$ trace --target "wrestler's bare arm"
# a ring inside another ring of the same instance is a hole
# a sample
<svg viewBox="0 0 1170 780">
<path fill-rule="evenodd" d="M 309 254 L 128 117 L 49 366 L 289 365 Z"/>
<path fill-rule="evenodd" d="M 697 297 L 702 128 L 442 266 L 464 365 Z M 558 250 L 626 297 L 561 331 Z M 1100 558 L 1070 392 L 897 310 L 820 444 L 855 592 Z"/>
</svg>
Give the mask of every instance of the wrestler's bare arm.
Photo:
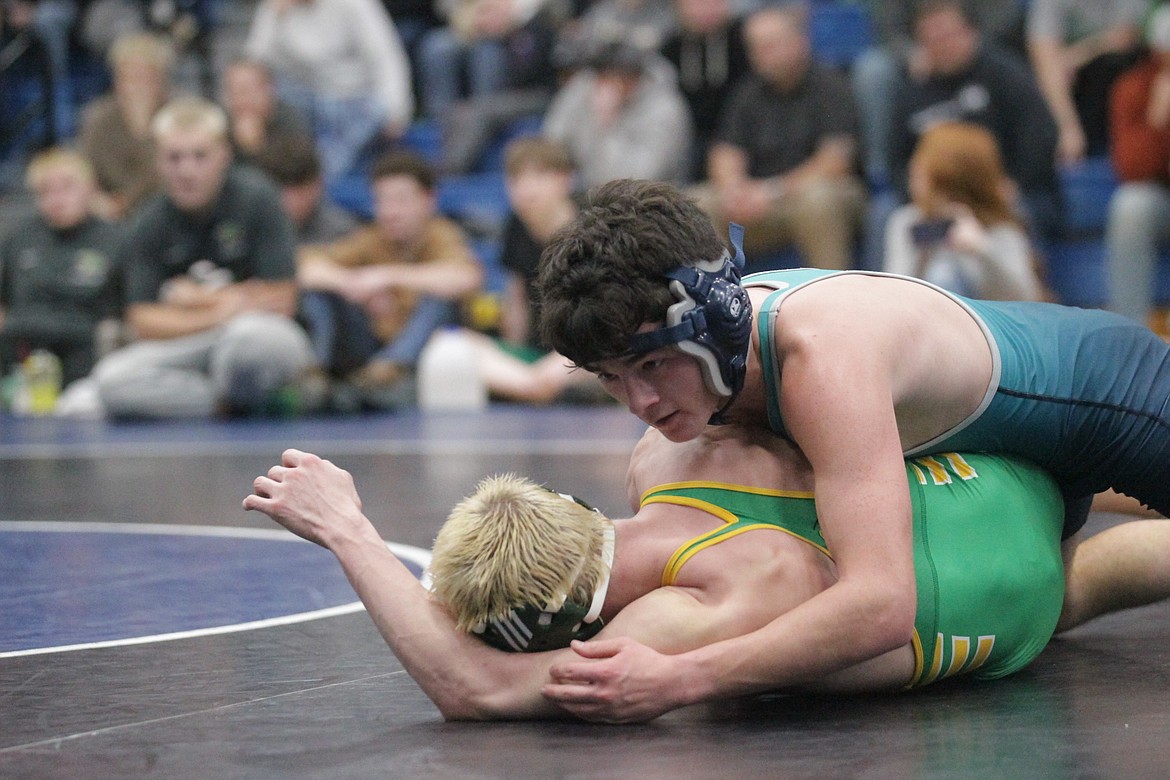
<svg viewBox="0 0 1170 780">
<path fill-rule="evenodd" d="M 456 628 L 452 619 L 387 547 L 363 512 L 349 473 L 314 455 L 290 449 L 282 456 L 282 464 L 254 481 L 255 493 L 244 499 L 243 508 L 261 511 L 294 533 L 333 551 L 383 637 L 407 670 L 448 720 L 564 717 L 568 714 L 540 694 L 551 665 L 575 656 L 571 649 L 535 654 L 507 653 L 493 648 Z M 600 637 L 629 636 L 664 653 L 683 652 L 720 635 L 720 610 L 685 588 L 657 589 L 629 605 L 605 628 Z"/>
<path fill-rule="evenodd" d="M 638 651 L 637 657 L 621 657 L 622 648 L 606 654 L 584 653 L 581 661 L 552 669 L 557 684 L 545 692 L 576 714 L 607 720 L 646 720 L 681 705 L 707 699 L 804 684 L 903 646 L 911 637 L 916 606 L 910 518 L 911 510 L 895 408 L 896 357 L 900 354 L 899 334 L 820 316 L 825 306 L 802 306 L 799 294 L 786 303 L 785 316 L 797 315 L 794 326 L 775 333 L 782 361 L 781 405 L 790 433 L 812 465 L 822 531 L 838 565 L 839 581 L 819 594 L 783 614 L 763 629 L 670 658 Z M 860 298 L 852 309 L 863 321 L 877 317 Z"/>
</svg>

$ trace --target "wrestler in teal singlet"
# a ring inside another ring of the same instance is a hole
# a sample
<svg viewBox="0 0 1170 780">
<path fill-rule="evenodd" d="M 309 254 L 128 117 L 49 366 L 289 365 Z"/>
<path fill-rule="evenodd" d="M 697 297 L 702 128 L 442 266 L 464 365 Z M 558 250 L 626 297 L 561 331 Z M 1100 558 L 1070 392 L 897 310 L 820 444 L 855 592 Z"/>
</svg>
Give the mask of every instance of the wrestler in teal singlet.
<svg viewBox="0 0 1170 780">
<path fill-rule="evenodd" d="M 1148 329 L 1117 314 L 1040 303 L 969 300 L 910 277 L 897 277 L 935 288 L 965 308 L 985 332 L 995 360 L 994 372 L 983 403 L 967 420 L 941 435 L 908 451 L 907 455 L 948 450 L 1000 452 L 1022 456 L 1044 467 L 1059 483 L 1069 507 L 1065 535 L 1070 535 L 1084 523 L 1091 495 L 1110 487 L 1132 496 L 1166 515 L 1170 508 L 1170 347 Z M 747 275 L 743 286 L 773 289 L 756 314 L 771 429 L 787 437 L 779 406 L 780 368 L 773 348 L 773 323 L 785 299 L 797 289 L 840 274 L 860 273 L 883 276 L 874 272 L 797 269 Z"/>
<path fill-rule="evenodd" d="M 962 673 L 986 680 L 1011 674 L 1029 664 L 1049 642 L 1063 606 L 1064 582 L 1060 545 L 1064 506 L 1055 484 L 1041 469 L 1010 457 L 946 453 L 906 461 L 911 492 L 917 599 L 914 644 L 917 666 L 908 687 L 924 685 Z M 724 524 L 681 545 L 664 568 L 663 585 L 670 585 L 686 562 L 704 549 L 737 534 L 762 530 L 782 530 L 828 553 L 818 527 L 813 495 L 692 480 L 651 488 L 640 502 L 682 504 L 703 509 L 724 520 Z"/>
</svg>

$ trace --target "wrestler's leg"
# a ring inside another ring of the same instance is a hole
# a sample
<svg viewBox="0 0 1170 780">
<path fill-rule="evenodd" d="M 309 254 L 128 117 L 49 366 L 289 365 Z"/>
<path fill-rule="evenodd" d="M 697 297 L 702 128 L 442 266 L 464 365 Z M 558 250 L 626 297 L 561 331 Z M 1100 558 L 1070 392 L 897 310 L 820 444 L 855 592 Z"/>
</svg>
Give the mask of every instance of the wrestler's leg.
<svg viewBox="0 0 1170 780">
<path fill-rule="evenodd" d="M 1061 616 L 1056 629 L 1057 633 L 1071 629 L 1101 614 L 1153 603 L 1170 597 L 1170 523 L 1163 520 L 1137 520 L 1112 527 L 1082 541 L 1079 533 L 1062 544 L 1065 567 L 1066 592 Z"/>
</svg>

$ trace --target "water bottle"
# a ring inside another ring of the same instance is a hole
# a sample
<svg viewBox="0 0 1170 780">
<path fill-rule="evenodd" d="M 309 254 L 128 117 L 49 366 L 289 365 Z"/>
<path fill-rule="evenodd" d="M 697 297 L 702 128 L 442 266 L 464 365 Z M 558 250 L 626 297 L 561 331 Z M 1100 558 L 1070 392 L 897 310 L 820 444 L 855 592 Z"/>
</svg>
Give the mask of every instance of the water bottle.
<svg viewBox="0 0 1170 780">
<path fill-rule="evenodd" d="M 475 348 L 470 336 L 458 328 L 438 330 L 430 339 L 420 355 L 417 374 L 419 407 L 424 410 L 453 410 L 472 411 L 485 409 L 487 402 L 487 390 L 477 364 Z"/>
<path fill-rule="evenodd" d="M 42 348 L 32 351 L 24 360 L 21 365 L 19 382 L 13 402 L 13 411 L 18 414 L 40 416 L 51 415 L 55 409 L 61 389 L 62 373 L 60 360 L 52 353 Z"/>
</svg>

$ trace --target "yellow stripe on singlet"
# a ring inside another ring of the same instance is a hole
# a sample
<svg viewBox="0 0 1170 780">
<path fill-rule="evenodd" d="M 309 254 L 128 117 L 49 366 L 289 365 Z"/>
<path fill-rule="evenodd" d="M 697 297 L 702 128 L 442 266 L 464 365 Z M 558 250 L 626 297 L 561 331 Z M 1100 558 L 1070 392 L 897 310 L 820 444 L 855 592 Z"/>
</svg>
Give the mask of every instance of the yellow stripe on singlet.
<svg viewBox="0 0 1170 780">
<path fill-rule="evenodd" d="M 763 488 L 715 481 L 683 481 L 660 484 L 649 489 L 642 494 L 639 505 L 646 503 L 647 497 L 659 492 L 682 489 L 705 488 L 728 490 L 742 493 L 789 498 L 814 499 L 814 493 L 810 491 L 798 491 Z"/>
<path fill-rule="evenodd" d="M 808 499 L 813 499 L 813 493 L 805 491 L 784 491 L 708 482 L 679 482 L 657 486 L 643 495 L 641 505 L 660 503 L 696 508 L 718 518 L 724 525 L 711 530 L 681 545 L 669 559 L 664 567 L 661 581 L 663 588 L 673 585 L 682 567 L 696 554 L 725 540 L 753 530 L 770 530 L 782 532 L 817 549 L 832 560 L 828 549 L 788 529 L 767 523 L 745 521 L 735 514 L 722 507 L 692 496 L 666 495 L 660 493 L 665 490 L 701 487 L 736 491 L 761 495 Z"/>
</svg>

